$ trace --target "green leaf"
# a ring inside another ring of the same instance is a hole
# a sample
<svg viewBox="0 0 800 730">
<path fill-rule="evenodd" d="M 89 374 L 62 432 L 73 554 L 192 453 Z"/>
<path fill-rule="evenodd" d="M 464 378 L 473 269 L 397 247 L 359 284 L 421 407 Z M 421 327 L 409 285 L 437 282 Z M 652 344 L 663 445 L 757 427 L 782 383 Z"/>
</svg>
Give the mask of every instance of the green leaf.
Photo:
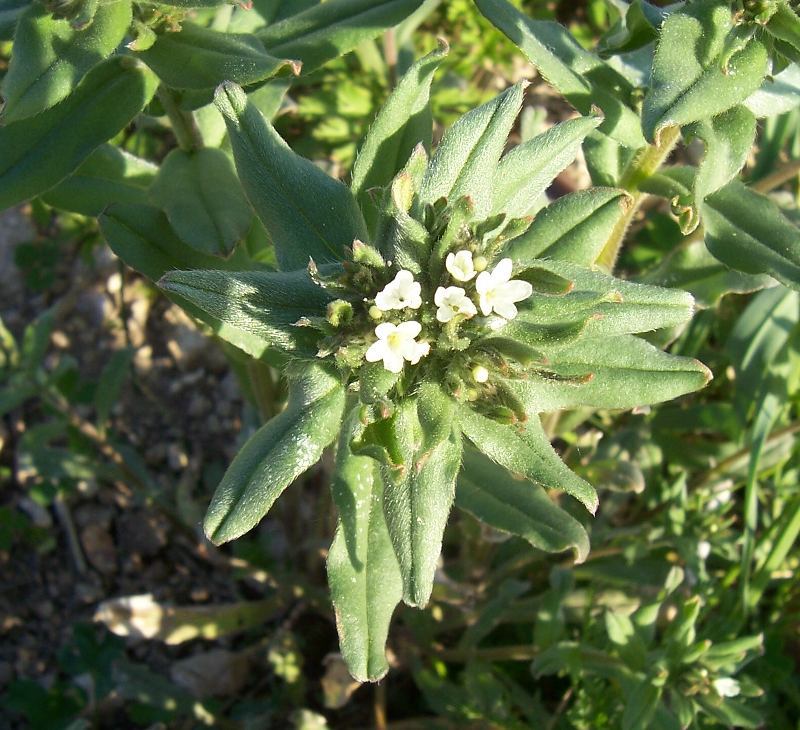
<svg viewBox="0 0 800 730">
<path fill-rule="evenodd" d="M 723 296 L 730 293 L 750 293 L 766 287 L 773 283 L 771 277 L 764 275 L 749 275 L 728 268 L 713 257 L 702 240 L 695 240 L 670 251 L 657 267 L 638 279 L 641 283 L 678 289 L 687 291 L 694 297 L 696 305 L 700 308 L 708 308 L 716 305 Z"/>
<path fill-rule="evenodd" d="M 226 33 L 183 22 L 180 31 L 162 33 L 151 48 L 137 53 L 169 87 L 184 89 L 211 89 L 226 81 L 247 85 L 271 78 L 282 71 L 299 71 L 290 61 L 269 55 L 255 35 Z"/>
<path fill-rule="evenodd" d="M 519 273 L 516 277 L 535 281 L 538 272 L 559 276 L 571 284 L 571 288 L 564 294 L 550 294 L 537 292 L 535 285 L 533 295 L 520 304 L 520 314 L 496 332 L 502 336 L 511 336 L 521 327 L 559 325 L 588 321 L 586 332 L 593 335 L 614 335 L 644 332 L 681 325 L 690 319 L 694 310 L 693 298 L 685 292 L 640 284 L 615 278 L 607 274 L 563 261 L 535 260 L 530 268 Z"/>
<path fill-rule="evenodd" d="M 252 223 L 253 213 L 244 195 L 230 160 L 222 150 L 206 148 L 189 152 L 176 148 L 166 157 L 150 190 L 150 198 L 153 204 L 162 207 L 174 230 L 186 243 L 201 252 L 226 256 L 247 233 Z"/>
<path fill-rule="evenodd" d="M 398 404 L 389 424 L 399 459 L 394 465 L 384 465 L 382 469 L 385 486 L 384 506 L 387 523 L 403 580 L 403 600 L 409 605 L 422 607 L 427 603 L 432 589 L 436 563 L 440 554 L 444 530 L 454 497 L 456 477 L 459 469 L 462 448 L 460 435 L 454 422 L 454 401 L 437 386 L 425 384 L 418 398 L 406 398 Z"/>
<path fill-rule="evenodd" d="M 595 104 L 604 112 L 604 119 L 599 127 L 600 131 L 628 147 L 637 148 L 645 145 L 638 115 L 629 104 L 633 87 L 624 77 L 594 54 L 585 50 L 565 28 L 554 21 L 534 20 L 527 17 L 505 0 L 475 0 L 482 13 L 511 40 L 517 45 L 546 80 L 565 96 L 581 114 L 590 115 Z"/>
<path fill-rule="evenodd" d="M 554 351 L 544 351 L 547 358 L 546 372 L 541 375 L 531 374 L 527 380 L 509 380 L 504 383 L 520 400 L 528 413 L 545 412 L 585 406 L 600 408 L 625 409 L 662 402 L 704 387 L 711 378 L 711 372 L 699 361 L 662 352 L 637 336 L 621 336 L 585 337 L 577 342 Z"/>
<path fill-rule="evenodd" d="M 547 489 L 558 489 L 578 499 L 594 515 L 598 505 L 597 494 L 592 486 L 569 469 L 554 450 L 545 434 L 536 411 L 532 411 L 532 417 L 525 423 L 514 426 L 501 424 L 474 411 L 468 406 L 461 406 L 460 418 L 464 435 L 484 454 L 513 473 L 524 476 Z"/>
<path fill-rule="evenodd" d="M 21 120 L 0 128 L 0 210 L 10 207 L 51 188 L 72 172 L 100 145 L 122 130 L 145 105 L 154 94 L 157 83 L 156 77 L 142 65 L 129 58 L 113 57 L 93 68 L 69 97 L 53 108 L 31 119 Z"/>
<path fill-rule="evenodd" d="M 203 254 L 190 247 L 175 234 L 162 211 L 146 205 L 112 205 L 99 218 L 101 231 L 112 249 L 125 263 L 155 282 L 168 272 L 189 269 L 207 269 L 218 268 L 235 270 L 254 265 L 238 251 L 226 260 Z M 268 349 L 264 339 L 245 330 L 235 322 L 223 323 L 206 313 L 183 297 L 168 293 L 170 297 L 191 315 L 210 326 L 220 338 L 232 344 L 257 359 L 266 356 Z"/>
<path fill-rule="evenodd" d="M 626 695 L 625 708 L 622 719 L 622 730 L 637 730 L 641 728 L 649 727 L 658 705 L 663 688 L 654 685 L 651 677 L 643 677 Z"/>
<path fill-rule="evenodd" d="M 318 263 L 344 259 L 344 246 L 351 246 L 355 239 L 368 240 L 366 225 L 353 195 L 347 187 L 330 177 L 311 162 L 295 154 L 247 98 L 243 91 L 233 84 L 224 84 L 216 93 L 216 104 L 226 119 L 238 172 L 246 194 L 274 242 L 276 254 L 280 268 L 287 270 L 306 268 L 310 256 Z"/>
<path fill-rule="evenodd" d="M 345 391 L 339 377 L 321 366 L 314 365 L 290 377 L 289 400 L 286 409 L 256 432 L 247 442 L 230 465 L 215 493 L 204 521 L 205 534 L 217 545 L 236 538 L 247 532 L 260 522 L 280 494 L 299 476 L 318 461 L 323 451 L 338 434 L 342 423 L 345 401 Z"/>
<path fill-rule="evenodd" d="M 327 558 L 327 572 L 335 612 L 341 652 L 353 677 L 362 682 L 380 680 L 388 670 L 385 648 L 392 613 L 402 597 L 402 579 L 384 516 L 383 484 L 378 463 L 370 457 L 353 455 L 349 444 L 358 429 L 359 409 L 354 407 L 343 429 L 339 444 L 332 486 L 332 493 L 339 512 L 339 524 Z"/>
<path fill-rule="evenodd" d="M 130 204 L 145 204 L 148 198 L 147 191 L 159 168 L 151 162 L 135 156 L 111 144 L 104 144 L 97 148 L 70 176 L 41 196 L 42 200 L 53 207 L 90 216 L 98 216 L 112 203 Z"/>
<path fill-rule="evenodd" d="M 421 204 L 431 204 L 440 198 L 445 197 L 453 201 L 465 196 L 470 197 L 474 205 L 474 217 L 479 220 L 487 217 L 491 211 L 494 171 L 505 147 L 512 126 L 521 107 L 523 93 L 527 84 L 520 83 L 515 85 L 485 104 L 460 117 L 445 133 L 425 172 L 419 195 Z"/>
<path fill-rule="evenodd" d="M 506 253 L 514 260 L 516 269 L 528 265 L 532 260 L 541 258 L 567 261 L 586 266 L 592 266 L 631 203 L 630 197 L 624 191 L 613 188 L 595 188 L 579 191 L 562 196 L 538 213 L 525 233 L 509 242 Z"/>
<path fill-rule="evenodd" d="M 30 4 L 19 20 L 15 36 L 12 56 L 0 90 L 5 100 L 3 118 L 6 123 L 33 116 L 52 107 L 70 94 L 89 70 L 112 53 L 125 37 L 132 18 L 130 0 L 109 0 L 100 4 L 90 25 L 84 29 L 76 30 L 68 20 L 55 19 L 47 8 L 36 2 Z"/>
<path fill-rule="evenodd" d="M 719 190 L 736 177 L 744 165 L 752 147 L 756 132 L 756 118 L 745 106 L 736 106 L 713 118 L 694 123 L 685 129 L 684 133 L 688 138 L 696 137 L 704 141 L 705 155 L 699 165 L 694 181 L 694 209 L 698 212 L 706 197 Z M 682 226 L 682 232 L 686 234 L 691 233 L 699 224 L 699 212 L 692 216 L 689 226 Z"/>
<path fill-rule="evenodd" d="M 259 39 L 272 54 L 288 58 L 299 59 L 303 64 L 303 73 L 309 73 L 330 60 L 344 54 L 353 49 L 363 41 L 375 37 L 388 28 L 395 25 L 408 16 L 422 4 L 422 0 L 329 0 L 269 26 L 258 34 Z"/>
<path fill-rule="evenodd" d="M 559 552 L 569 549 L 574 550 L 577 563 L 584 561 L 589 551 L 589 538 L 583 526 L 551 500 L 541 486 L 528 480 L 516 478 L 474 449 L 465 449 L 462 470 L 459 476 L 456 494 L 456 506 L 497 530 L 513 534 L 523 538 L 536 548 L 549 552 Z"/>
<path fill-rule="evenodd" d="M 180 296 L 214 319 L 261 340 L 264 347 L 312 357 L 316 356 L 319 333 L 315 330 L 295 324 L 304 316 L 324 316 L 326 304 L 332 299 L 327 292 L 312 282 L 307 272 L 302 270 L 290 272 L 240 271 L 170 271 L 158 283 L 166 291 Z"/>
<path fill-rule="evenodd" d="M 129 374 L 132 361 L 136 351 L 129 347 L 115 351 L 101 373 L 94 396 L 94 404 L 97 415 L 97 421 L 100 426 L 104 426 L 110 416 L 112 408 L 117 401 L 121 390 Z"/>
<path fill-rule="evenodd" d="M 775 38 L 782 42 L 781 51 L 785 48 L 787 57 L 796 62 L 800 59 L 800 19 L 788 2 L 778 2 L 776 9 L 766 26 L 767 31 Z"/>
<path fill-rule="evenodd" d="M 495 174 L 491 214 L 505 213 L 508 219 L 521 217 L 531 213 L 539 198 L 547 189 L 555 176 L 573 162 L 580 149 L 583 139 L 602 122 L 602 117 L 592 116 L 565 121 L 552 127 L 545 132 L 519 145 L 502 157 Z"/>
<path fill-rule="evenodd" d="M 42 313 L 32 322 L 25 327 L 20 350 L 20 370 L 31 374 L 41 366 L 48 348 L 51 334 L 55 324 L 55 312 L 50 309 Z"/>
<path fill-rule="evenodd" d="M 706 244 L 713 255 L 729 267 L 750 274 L 768 274 L 790 287 L 800 288 L 800 230 L 786 217 L 772 200 L 735 181 L 706 199 L 702 209 Z"/>
<path fill-rule="evenodd" d="M 744 105 L 760 118 L 781 115 L 794 110 L 800 105 L 800 65 L 791 64 L 781 72 L 767 77 L 759 88 L 744 101 Z"/>
<path fill-rule="evenodd" d="M 430 107 L 430 90 L 434 73 L 448 52 L 448 46 L 442 42 L 438 49 L 416 62 L 402 78 L 377 115 L 358 154 L 353 170 L 352 189 L 371 225 L 374 225 L 377 214 L 373 190 L 387 186 L 398 172 L 402 169 L 417 144 L 423 144 L 426 148 L 430 148 L 433 122 Z"/>
<path fill-rule="evenodd" d="M 729 4 L 721 1 L 688 4 L 668 15 L 662 26 L 653 64 L 650 87 L 643 104 L 642 126 L 649 141 L 657 140 L 663 128 L 673 125 L 683 125 L 715 116 L 742 102 L 762 84 L 767 68 L 767 51 L 762 41 L 755 37 L 732 53 L 728 42 L 733 26 Z"/>
</svg>

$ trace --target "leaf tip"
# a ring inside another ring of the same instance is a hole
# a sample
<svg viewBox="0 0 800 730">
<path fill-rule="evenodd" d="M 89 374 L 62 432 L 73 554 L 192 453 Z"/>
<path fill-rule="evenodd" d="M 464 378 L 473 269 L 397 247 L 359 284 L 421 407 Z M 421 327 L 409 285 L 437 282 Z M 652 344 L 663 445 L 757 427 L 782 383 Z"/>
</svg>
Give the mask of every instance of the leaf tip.
<svg viewBox="0 0 800 730">
<path fill-rule="evenodd" d="M 243 114 L 247 106 L 247 95 L 241 87 L 232 81 L 225 81 L 217 87 L 214 97 L 215 104 L 224 117 L 230 121 L 237 121 L 239 117 Z"/>
</svg>

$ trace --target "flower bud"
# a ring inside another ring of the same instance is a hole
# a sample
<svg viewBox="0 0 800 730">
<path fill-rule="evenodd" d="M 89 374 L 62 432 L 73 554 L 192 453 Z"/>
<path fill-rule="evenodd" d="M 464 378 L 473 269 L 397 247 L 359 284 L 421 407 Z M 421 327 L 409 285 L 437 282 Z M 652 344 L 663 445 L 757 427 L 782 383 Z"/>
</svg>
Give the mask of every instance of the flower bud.
<svg viewBox="0 0 800 730">
<path fill-rule="evenodd" d="M 473 380 L 477 383 L 486 383 L 489 378 L 489 372 L 486 367 L 481 365 L 477 365 L 473 367 L 471 372 Z"/>
<path fill-rule="evenodd" d="M 488 265 L 488 260 L 483 256 L 480 255 L 473 258 L 473 264 L 475 271 L 480 272 L 485 271 Z"/>
<path fill-rule="evenodd" d="M 374 320 L 378 320 L 382 319 L 383 313 L 380 308 L 373 304 L 368 311 L 369 316 Z"/>
</svg>

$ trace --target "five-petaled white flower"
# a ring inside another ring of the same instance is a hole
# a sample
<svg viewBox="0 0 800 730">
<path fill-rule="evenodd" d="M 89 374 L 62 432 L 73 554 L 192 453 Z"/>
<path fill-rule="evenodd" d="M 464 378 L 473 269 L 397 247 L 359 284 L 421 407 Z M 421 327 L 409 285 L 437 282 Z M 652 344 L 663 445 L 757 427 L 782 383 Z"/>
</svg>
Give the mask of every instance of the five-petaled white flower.
<svg viewBox="0 0 800 730">
<path fill-rule="evenodd" d="M 479 296 L 479 302 L 482 313 L 486 316 L 494 312 L 509 320 L 515 318 L 518 312 L 515 302 L 521 301 L 529 297 L 532 293 L 532 287 L 530 283 L 520 280 L 512 280 L 512 259 L 504 258 L 495 267 L 492 272 L 485 271 L 479 274 L 476 283 L 476 290 Z"/>
<path fill-rule="evenodd" d="M 421 358 L 429 354 L 430 344 L 416 342 L 415 338 L 420 334 L 422 328 L 419 322 L 411 320 L 397 325 L 388 322 L 379 324 L 374 331 L 379 340 L 370 346 L 365 355 L 367 361 L 372 362 L 383 360 L 383 365 L 386 370 L 395 373 L 401 373 L 405 360 L 412 364 L 417 364 Z"/>
<path fill-rule="evenodd" d="M 375 304 L 383 312 L 395 309 L 402 309 L 406 308 L 417 309 L 422 305 L 421 292 L 421 284 L 415 281 L 411 272 L 406 270 L 400 270 L 392 281 L 387 284 L 375 297 Z"/>
<path fill-rule="evenodd" d="M 446 258 L 445 265 L 447 270 L 457 281 L 464 282 L 470 281 L 477 273 L 474 266 L 472 251 L 466 250 L 462 250 L 455 253 L 449 253 Z"/>
<path fill-rule="evenodd" d="M 717 693 L 721 697 L 734 697 L 740 694 L 740 685 L 738 681 L 729 677 L 724 677 L 713 680 L 713 685 Z"/>
<path fill-rule="evenodd" d="M 464 289 L 459 287 L 452 286 L 445 288 L 439 286 L 435 293 L 434 300 L 438 308 L 436 316 L 438 321 L 444 323 L 448 322 L 456 316 L 460 314 L 468 318 L 472 317 L 478 313 L 474 303 L 468 298 Z"/>
</svg>

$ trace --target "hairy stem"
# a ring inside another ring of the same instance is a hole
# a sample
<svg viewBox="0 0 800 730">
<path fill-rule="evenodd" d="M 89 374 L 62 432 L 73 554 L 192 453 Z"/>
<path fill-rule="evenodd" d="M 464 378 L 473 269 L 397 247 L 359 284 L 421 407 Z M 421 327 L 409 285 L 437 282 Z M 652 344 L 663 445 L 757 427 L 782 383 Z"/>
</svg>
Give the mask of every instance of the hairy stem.
<svg viewBox="0 0 800 730">
<path fill-rule="evenodd" d="M 195 119 L 193 112 L 181 110 L 173 91 L 162 85 L 158 89 L 158 97 L 170 121 L 173 133 L 181 149 L 188 152 L 202 149 L 204 145 L 202 135 Z"/>
<path fill-rule="evenodd" d="M 600 267 L 610 272 L 614 269 L 620 251 L 629 225 L 634 219 L 646 195 L 639 188 L 641 184 L 656 172 L 670 154 L 679 137 L 679 129 L 677 126 L 668 128 L 662 132 L 657 144 L 648 146 L 640 150 L 624 171 L 618 184 L 632 196 L 632 203 L 615 227 L 596 261 Z"/>
</svg>

